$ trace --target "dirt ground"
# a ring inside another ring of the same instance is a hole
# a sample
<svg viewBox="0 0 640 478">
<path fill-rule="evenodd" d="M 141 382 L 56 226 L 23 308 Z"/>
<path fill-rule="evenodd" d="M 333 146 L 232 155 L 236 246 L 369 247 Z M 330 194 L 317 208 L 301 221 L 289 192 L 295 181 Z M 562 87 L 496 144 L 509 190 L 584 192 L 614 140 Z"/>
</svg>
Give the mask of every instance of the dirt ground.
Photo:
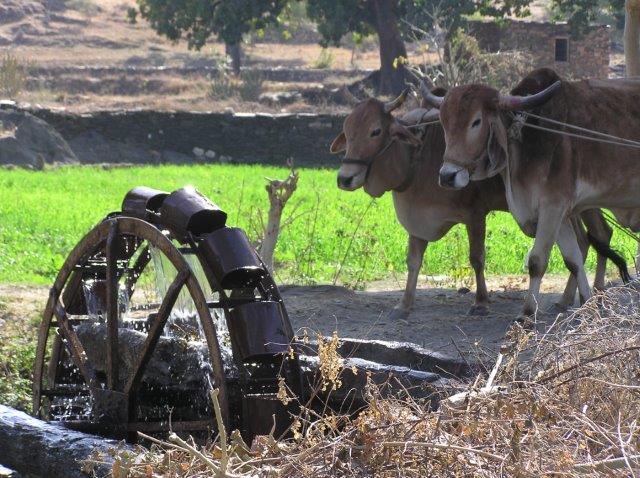
<svg viewBox="0 0 640 478">
<path fill-rule="evenodd" d="M 335 329 L 340 337 L 363 339 L 410 342 L 430 350 L 453 356 L 481 357 L 486 354 L 493 355 L 497 352 L 505 332 L 520 312 L 528 278 L 521 276 L 505 276 L 490 280 L 490 314 L 486 316 L 469 316 L 468 312 L 474 301 L 474 293 L 465 288 L 459 289 L 441 286 L 424 286 L 418 289 L 413 312 L 405 319 L 392 319 L 387 315 L 401 299 L 403 290 L 389 288 L 389 283 L 373 284 L 365 291 L 352 291 L 342 287 L 330 286 L 303 287 L 287 286 L 281 287 L 287 309 L 295 329 L 308 328 L 329 336 Z M 539 312 L 536 318 L 537 326 L 542 328 L 558 315 L 553 303 L 558 301 L 565 284 L 563 276 L 548 276 L 545 281 Z"/>
</svg>

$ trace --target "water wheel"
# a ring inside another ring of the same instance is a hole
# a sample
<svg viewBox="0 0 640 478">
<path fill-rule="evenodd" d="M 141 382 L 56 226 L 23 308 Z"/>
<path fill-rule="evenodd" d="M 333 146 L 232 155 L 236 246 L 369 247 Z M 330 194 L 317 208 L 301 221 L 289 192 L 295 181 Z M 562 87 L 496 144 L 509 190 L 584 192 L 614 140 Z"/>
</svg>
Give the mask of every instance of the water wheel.
<svg viewBox="0 0 640 478">
<path fill-rule="evenodd" d="M 286 430 L 292 410 L 277 399 L 283 384 L 294 394 L 301 394 L 302 381 L 299 364 L 291 348 L 293 332 L 276 285 L 242 230 L 226 226 L 226 213 L 190 187 L 168 193 L 140 186 L 127 193 L 120 212 L 112 213 L 86 235 L 70 253 L 53 284 L 40 328 L 34 369 L 33 408 L 35 415 L 81 430 L 134 439 L 137 431 L 159 433 L 170 430 L 209 433 L 217 428 L 208 390 L 217 389 L 223 422 L 227 428 L 240 428 L 247 439 L 270 432 L 276 415 L 276 432 Z"/>
</svg>

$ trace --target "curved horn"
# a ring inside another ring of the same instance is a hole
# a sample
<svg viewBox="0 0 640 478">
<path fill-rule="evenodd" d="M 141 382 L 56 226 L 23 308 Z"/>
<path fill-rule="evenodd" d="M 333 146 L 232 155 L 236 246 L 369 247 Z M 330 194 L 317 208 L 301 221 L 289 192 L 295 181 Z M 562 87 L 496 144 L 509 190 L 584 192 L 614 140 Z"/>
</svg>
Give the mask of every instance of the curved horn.
<svg viewBox="0 0 640 478">
<path fill-rule="evenodd" d="M 353 94 L 345 84 L 342 89 L 342 94 L 343 96 L 347 101 L 350 105 L 354 106 L 360 103 L 361 101 L 354 95 Z"/>
<path fill-rule="evenodd" d="M 506 110 L 523 110 L 533 108 L 541 105 L 548 101 L 556 92 L 561 86 L 561 81 L 557 81 L 543 90 L 533 95 L 526 96 L 499 95 L 498 108 Z"/>
<path fill-rule="evenodd" d="M 432 93 L 423 80 L 420 84 L 420 91 L 424 101 L 431 106 L 437 109 L 440 107 L 444 99 L 444 96 L 438 96 Z"/>
<path fill-rule="evenodd" d="M 429 110 L 421 117 L 421 122 L 426 123 L 430 122 L 437 121 L 440 119 L 440 113 L 439 109 L 435 108 L 433 108 Z"/>
<path fill-rule="evenodd" d="M 404 103 L 409 92 L 409 88 L 406 88 L 397 98 L 391 101 L 384 104 L 384 110 L 387 114 L 399 107 Z"/>
</svg>

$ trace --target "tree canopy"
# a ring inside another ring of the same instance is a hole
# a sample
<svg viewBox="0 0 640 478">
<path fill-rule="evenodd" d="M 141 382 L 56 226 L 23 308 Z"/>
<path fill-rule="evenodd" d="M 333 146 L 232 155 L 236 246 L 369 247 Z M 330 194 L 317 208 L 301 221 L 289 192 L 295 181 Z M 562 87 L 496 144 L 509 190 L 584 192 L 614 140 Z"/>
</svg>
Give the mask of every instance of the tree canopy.
<svg viewBox="0 0 640 478">
<path fill-rule="evenodd" d="M 531 0 L 444 0 L 437 2 L 430 0 L 307 0 L 307 14 L 316 23 L 324 45 L 338 45 L 347 33 L 356 33 L 362 35 L 378 33 L 380 47 L 381 69 L 379 91 L 398 93 L 404 86 L 405 75 L 402 67 L 394 68 L 394 60 L 399 56 L 406 56 L 405 41 L 415 38 L 416 33 L 412 26 L 417 26 L 422 30 L 429 30 L 436 19 L 449 28 L 456 28 L 465 15 L 480 14 L 484 16 L 501 17 L 507 14 L 523 15 L 527 13 L 527 7 Z"/>
<path fill-rule="evenodd" d="M 604 15 L 610 16 L 613 18 L 616 28 L 621 29 L 624 27 L 625 15 L 625 0 L 553 0 L 553 6 L 556 11 L 556 15 L 557 19 L 567 21 L 570 27 L 571 32 L 574 37 L 581 37 L 587 32 L 589 25 L 595 23 Z"/>
<path fill-rule="evenodd" d="M 243 35 L 255 29 L 265 28 L 267 25 L 277 23 L 278 17 L 289 1 L 286 0 L 137 0 L 140 15 L 147 20 L 157 33 L 175 41 L 185 38 L 189 48 L 196 49 L 202 48 L 210 37 L 214 35 L 229 45 L 240 45 Z"/>
</svg>

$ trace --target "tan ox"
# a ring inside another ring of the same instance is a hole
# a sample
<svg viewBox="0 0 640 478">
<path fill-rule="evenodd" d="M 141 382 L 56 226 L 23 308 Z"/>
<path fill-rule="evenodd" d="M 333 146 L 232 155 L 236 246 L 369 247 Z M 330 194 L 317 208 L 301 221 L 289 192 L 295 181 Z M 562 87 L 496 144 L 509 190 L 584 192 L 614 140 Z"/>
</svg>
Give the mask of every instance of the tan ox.
<svg viewBox="0 0 640 478">
<path fill-rule="evenodd" d="M 630 209 L 640 207 L 640 150 L 525 128 L 519 141 L 509 136 L 508 131 L 512 123 L 512 111 L 539 108 L 538 114 L 555 120 L 628 139 L 640 140 L 640 81 L 626 80 L 605 80 L 561 81 L 553 70 L 543 69 L 532 73 L 508 96 L 501 95 L 495 89 L 482 85 L 469 85 L 451 89 L 444 98 L 429 94 L 426 99 L 440 108 L 440 117 L 445 131 L 446 149 L 439 182 L 444 186 L 458 189 L 465 188 L 472 181 L 482 181 L 500 174 L 504 181 L 509 209 L 523 231 L 536 239 L 528 260 L 530 284 L 522 313 L 530 315 L 536 312 L 541 279 L 546 270 L 552 245 L 557 243 L 568 268 L 577 278 L 579 292 L 582 302 L 591 295 L 572 219 L 575 214 L 598 207 Z M 532 85 L 538 85 L 542 91 L 525 97 Z"/>
<path fill-rule="evenodd" d="M 392 192 L 394 206 L 398 220 L 409 234 L 407 258 L 408 276 L 403 298 L 390 315 L 394 318 L 407 317 L 414 302 L 417 281 L 427 244 L 442 238 L 455 224 L 465 224 L 469 240 L 469 258 L 476 277 L 476 298 L 469 314 L 482 315 L 488 313 L 488 295 L 484 276 L 486 215 L 493 210 L 507 210 L 503 181 L 497 177 L 470 185 L 462 190 L 441 189 L 438 184 L 438 175 L 445 149 L 443 130 L 439 125 L 428 126 L 424 138 L 419 138 L 390 113 L 404 100 L 402 96 L 393 102 L 383 103 L 375 99 L 369 99 L 358 104 L 344 122 L 343 132 L 336 137 L 331 146 L 331 153 L 346 151 L 337 179 L 338 185 L 343 190 L 352 191 L 362 187 L 370 196 L 379 197 L 388 191 Z M 592 237 L 591 241 L 600 253 L 608 256 L 626 271 L 626 263 L 607 248 L 612 232 L 597 211 L 588 211 L 583 218 Z M 573 303 L 576 289 L 575 281 L 570 281 L 558 306 L 563 309 Z M 438 117 L 437 110 L 420 115 L 419 121 L 425 122 Z M 604 268 L 596 283 L 604 285 Z M 585 235 L 581 235 L 585 252 L 588 245 Z"/>
</svg>

